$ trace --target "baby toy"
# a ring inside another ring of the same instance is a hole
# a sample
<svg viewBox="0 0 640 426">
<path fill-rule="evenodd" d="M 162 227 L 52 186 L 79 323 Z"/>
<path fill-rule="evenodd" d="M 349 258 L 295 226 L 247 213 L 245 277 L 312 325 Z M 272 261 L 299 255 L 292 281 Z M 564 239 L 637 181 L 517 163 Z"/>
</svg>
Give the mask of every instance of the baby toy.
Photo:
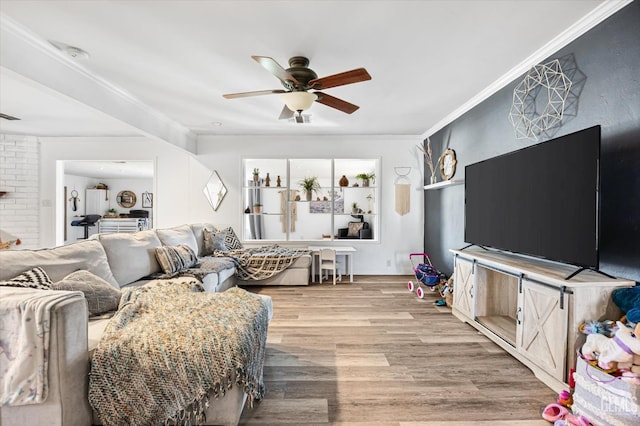
<svg viewBox="0 0 640 426">
<path fill-rule="evenodd" d="M 634 330 L 627 327 L 618 320 L 617 325 L 618 328 L 613 338 L 609 338 L 601 334 L 591 334 L 587 335 L 586 341 L 582 348 L 582 353 L 585 358 L 593 360 L 597 358 L 599 367 L 606 370 L 618 368 L 621 369 L 630 369 L 633 365 L 634 355 L 640 355 L 640 338 L 634 334 Z"/>
</svg>

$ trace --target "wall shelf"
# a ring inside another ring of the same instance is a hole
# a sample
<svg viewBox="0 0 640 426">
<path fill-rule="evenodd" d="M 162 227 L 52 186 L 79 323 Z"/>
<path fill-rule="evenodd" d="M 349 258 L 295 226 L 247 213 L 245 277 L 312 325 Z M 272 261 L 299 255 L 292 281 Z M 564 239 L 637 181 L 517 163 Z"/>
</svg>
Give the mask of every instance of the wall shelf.
<svg viewBox="0 0 640 426">
<path fill-rule="evenodd" d="M 434 184 L 426 185 L 422 188 L 425 190 L 440 189 L 445 187 L 458 185 L 463 184 L 464 184 L 464 179 L 459 179 L 461 180 L 449 180 L 438 182 Z"/>
</svg>

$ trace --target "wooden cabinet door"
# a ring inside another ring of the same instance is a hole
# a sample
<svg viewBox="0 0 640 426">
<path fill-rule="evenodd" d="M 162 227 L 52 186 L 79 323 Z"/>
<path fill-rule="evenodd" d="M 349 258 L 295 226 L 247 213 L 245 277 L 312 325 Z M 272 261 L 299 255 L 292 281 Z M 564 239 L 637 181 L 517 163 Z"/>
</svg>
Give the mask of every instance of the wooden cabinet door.
<svg viewBox="0 0 640 426">
<path fill-rule="evenodd" d="M 454 280 L 454 289 L 453 308 L 455 309 L 465 316 L 470 319 L 474 319 L 474 278 L 473 271 L 474 263 L 463 258 L 457 257 L 455 261 Z"/>
<path fill-rule="evenodd" d="M 517 343 L 516 347 L 518 351 L 558 380 L 563 381 L 566 361 L 566 344 L 568 313 L 568 300 L 565 294 L 561 294 L 559 288 L 552 288 L 523 279 L 522 286 L 522 292 L 519 299 L 518 322 L 516 339 Z"/>
</svg>

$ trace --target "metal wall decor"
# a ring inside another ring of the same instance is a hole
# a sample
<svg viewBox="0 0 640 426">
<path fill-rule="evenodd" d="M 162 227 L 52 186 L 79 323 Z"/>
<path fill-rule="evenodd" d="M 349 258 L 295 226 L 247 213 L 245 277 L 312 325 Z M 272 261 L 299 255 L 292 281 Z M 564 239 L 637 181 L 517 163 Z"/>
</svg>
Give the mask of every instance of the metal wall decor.
<svg viewBox="0 0 640 426">
<path fill-rule="evenodd" d="M 212 207 L 216 212 L 219 206 L 227 192 L 227 189 L 217 172 L 214 170 L 211 175 L 206 185 L 203 189 L 203 192 Z"/>
<path fill-rule="evenodd" d="M 513 103 L 509 114 L 509 118 L 514 128 L 516 139 L 530 138 L 538 141 L 538 135 L 559 124 L 562 120 L 566 101 L 571 89 L 572 82 L 561 69 L 560 61 L 556 59 L 547 63 L 535 65 L 515 88 L 513 94 Z"/>
</svg>

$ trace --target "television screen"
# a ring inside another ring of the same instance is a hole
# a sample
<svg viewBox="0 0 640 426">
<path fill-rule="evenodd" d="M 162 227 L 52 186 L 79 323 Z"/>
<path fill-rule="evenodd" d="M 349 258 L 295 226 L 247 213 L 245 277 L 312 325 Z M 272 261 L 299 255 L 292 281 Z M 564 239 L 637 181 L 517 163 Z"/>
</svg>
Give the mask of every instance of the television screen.
<svg viewBox="0 0 640 426">
<path fill-rule="evenodd" d="M 599 184 L 600 125 L 590 128 L 470 165 L 465 167 L 465 242 L 591 268 L 598 269 Z"/>
</svg>

